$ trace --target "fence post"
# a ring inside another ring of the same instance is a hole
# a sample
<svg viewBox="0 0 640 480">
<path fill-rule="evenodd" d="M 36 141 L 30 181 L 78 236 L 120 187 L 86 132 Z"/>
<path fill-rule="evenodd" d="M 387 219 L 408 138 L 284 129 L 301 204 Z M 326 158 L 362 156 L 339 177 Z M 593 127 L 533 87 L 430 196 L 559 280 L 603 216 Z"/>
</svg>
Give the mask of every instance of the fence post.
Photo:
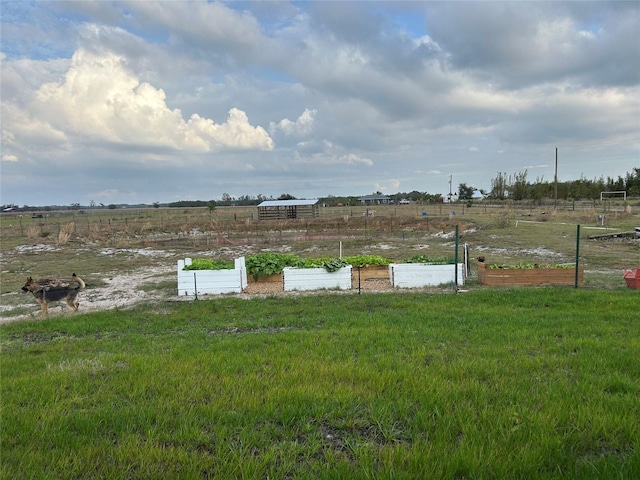
<svg viewBox="0 0 640 480">
<path fill-rule="evenodd" d="M 459 233 L 459 227 L 457 224 L 455 227 L 455 241 L 454 264 L 454 289 L 455 293 L 458 293 L 458 270 L 457 266 L 458 262 L 458 255 Z"/>
<path fill-rule="evenodd" d="M 575 273 L 574 288 L 578 288 L 579 284 L 579 258 L 580 236 L 580 225 L 577 225 L 576 240 L 576 245 L 575 268 Z"/>
</svg>

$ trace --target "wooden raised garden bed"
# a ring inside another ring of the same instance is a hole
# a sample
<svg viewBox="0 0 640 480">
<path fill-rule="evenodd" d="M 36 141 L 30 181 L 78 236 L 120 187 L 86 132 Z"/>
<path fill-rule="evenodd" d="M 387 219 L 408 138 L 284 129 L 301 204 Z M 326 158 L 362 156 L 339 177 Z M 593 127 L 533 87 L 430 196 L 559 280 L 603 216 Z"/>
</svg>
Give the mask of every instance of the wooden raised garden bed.
<svg viewBox="0 0 640 480">
<path fill-rule="evenodd" d="M 353 267 L 353 275 L 356 282 L 358 278 L 362 281 L 371 280 L 390 280 L 390 274 L 389 265 L 368 265 L 360 267 Z"/>
<path fill-rule="evenodd" d="M 489 264 L 482 262 L 478 262 L 478 279 L 482 284 L 492 286 L 560 286 L 564 285 L 571 286 L 575 286 L 575 267 L 569 268 L 545 267 L 523 268 L 507 268 L 493 267 Z M 584 285 L 584 267 L 580 265 L 578 271 L 578 286 Z"/>
</svg>

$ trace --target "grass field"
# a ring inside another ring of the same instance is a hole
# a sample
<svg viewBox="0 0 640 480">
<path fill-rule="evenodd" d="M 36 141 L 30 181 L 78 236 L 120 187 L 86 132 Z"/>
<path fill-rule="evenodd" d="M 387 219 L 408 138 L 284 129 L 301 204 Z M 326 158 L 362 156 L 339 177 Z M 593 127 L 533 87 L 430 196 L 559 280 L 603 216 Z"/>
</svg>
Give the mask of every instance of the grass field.
<svg viewBox="0 0 640 480">
<path fill-rule="evenodd" d="M 311 479 L 422 478 L 632 479 L 640 477 L 640 330 L 637 292 L 630 290 L 549 289 L 481 290 L 455 295 L 426 295 L 419 293 L 348 295 L 335 294 L 244 300 L 226 297 L 196 302 L 163 302 L 126 311 L 116 310 L 0 325 L 2 386 L 2 479 L 50 478 L 307 478 Z"/>
</svg>

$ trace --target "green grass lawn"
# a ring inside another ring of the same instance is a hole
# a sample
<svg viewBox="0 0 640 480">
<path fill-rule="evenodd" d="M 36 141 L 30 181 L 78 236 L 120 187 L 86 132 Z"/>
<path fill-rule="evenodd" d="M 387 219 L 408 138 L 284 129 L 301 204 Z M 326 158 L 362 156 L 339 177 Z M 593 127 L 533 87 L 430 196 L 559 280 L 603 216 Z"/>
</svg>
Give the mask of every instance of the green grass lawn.
<svg viewBox="0 0 640 480">
<path fill-rule="evenodd" d="M 1 478 L 159 478 L 334 479 L 511 478 L 621 479 L 640 478 L 640 298 L 634 290 L 592 291 L 558 288 L 552 289 L 482 290 L 456 295 L 405 293 L 365 295 L 330 294 L 245 300 L 225 296 L 211 301 L 166 302 L 126 311 L 117 310 L 1 325 Z"/>
</svg>

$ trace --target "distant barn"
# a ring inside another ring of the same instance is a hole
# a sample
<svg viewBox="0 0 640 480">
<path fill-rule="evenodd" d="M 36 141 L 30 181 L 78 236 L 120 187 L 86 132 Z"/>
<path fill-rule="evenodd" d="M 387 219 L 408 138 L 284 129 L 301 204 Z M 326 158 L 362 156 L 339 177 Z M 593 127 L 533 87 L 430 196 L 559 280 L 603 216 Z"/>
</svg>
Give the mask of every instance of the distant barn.
<svg viewBox="0 0 640 480">
<path fill-rule="evenodd" d="M 358 199 L 362 205 L 372 205 L 389 204 L 391 201 L 390 197 L 384 195 L 375 194 L 371 195 L 367 195 L 359 198 Z"/>
<path fill-rule="evenodd" d="M 315 218 L 319 217 L 319 207 L 317 198 L 312 200 L 282 200 L 264 201 L 258 205 L 258 218 L 261 220 L 280 220 L 306 218 Z"/>
</svg>

